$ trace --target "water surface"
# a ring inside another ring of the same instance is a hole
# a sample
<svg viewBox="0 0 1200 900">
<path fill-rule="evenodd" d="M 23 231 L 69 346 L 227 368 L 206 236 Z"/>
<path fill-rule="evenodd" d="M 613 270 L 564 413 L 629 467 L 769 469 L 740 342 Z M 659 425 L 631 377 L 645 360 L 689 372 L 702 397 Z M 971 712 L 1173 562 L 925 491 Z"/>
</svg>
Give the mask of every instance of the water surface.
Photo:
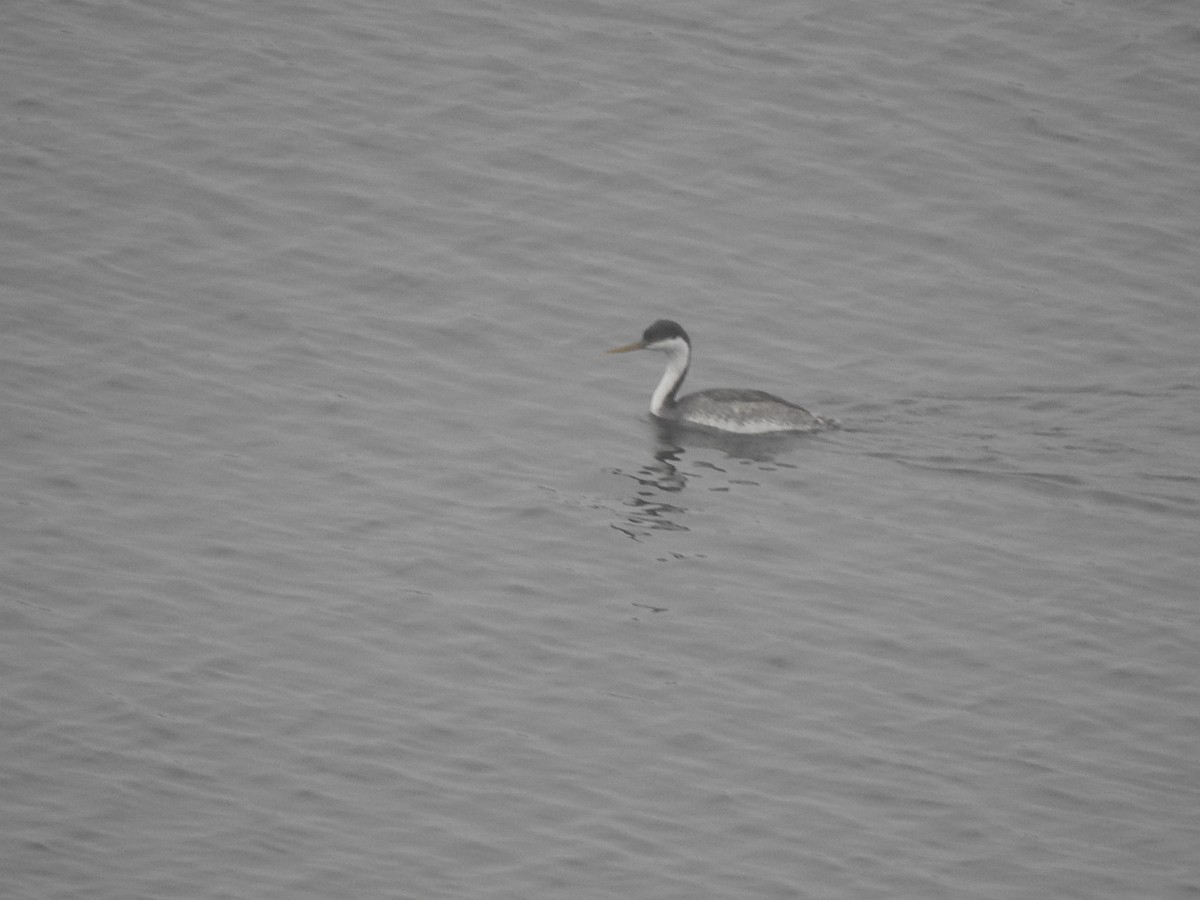
<svg viewBox="0 0 1200 900">
<path fill-rule="evenodd" d="M 4 878 L 12 898 L 315 897 L 1194 897 L 1198 891 L 1200 441 L 1195 248 L 1200 240 L 1198 27 L 1178 3 L 712 3 L 178 4 L 174 6 L 10 3 L 0 15 L 1 185 L 0 644 Z M 663 433 L 644 414 L 661 359 L 602 355 L 661 316 L 683 321 L 697 345 L 688 387 L 760 387 L 842 421 L 836 432 L 752 442 Z"/>
</svg>

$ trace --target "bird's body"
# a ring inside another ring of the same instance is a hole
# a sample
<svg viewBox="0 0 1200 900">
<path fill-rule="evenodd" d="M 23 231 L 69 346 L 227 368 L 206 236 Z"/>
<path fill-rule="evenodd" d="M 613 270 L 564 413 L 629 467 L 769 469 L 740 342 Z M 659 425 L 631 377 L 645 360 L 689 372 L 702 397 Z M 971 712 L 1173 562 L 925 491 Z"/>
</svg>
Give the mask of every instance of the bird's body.
<svg viewBox="0 0 1200 900">
<path fill-rule="evenodd" d="M 609 351 L 615 353 L 646 349 L 665 353 L 667 357 L 666 369 L 652 396 L 650 410 L 657 418 L 676 424 L 697 426 L 738 434 L 758 434 L 813 431 L 828 426 L 829 422 L 799 406 L 763 391 L 743 389 L 709 389 L 677 398 L 677 393 L 688 371 L 691 355 L 691 341 L 679 323 L 668 320 L 659 320 L 646 329 L 641 340 Z"/>
</svg>

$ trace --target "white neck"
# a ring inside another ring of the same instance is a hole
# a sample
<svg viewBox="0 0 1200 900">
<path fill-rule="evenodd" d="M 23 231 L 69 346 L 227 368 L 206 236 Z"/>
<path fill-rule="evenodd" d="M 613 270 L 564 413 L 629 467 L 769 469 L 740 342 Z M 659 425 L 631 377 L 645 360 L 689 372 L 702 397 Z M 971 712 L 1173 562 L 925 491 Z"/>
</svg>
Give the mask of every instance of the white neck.
<svg viewBox="0 0 1200 900">
<path fill-rule="evenodd" d="M 690 349 L 687 343 L 680 338 L 672 338 L 650 348 L 667 354 L 667 364 L 663 375 L 652 396 L 650 410 L 655 416 L 666 417 L 676 398 L 675 395 L 687 373 L 690 361 Z"/>
</svg>

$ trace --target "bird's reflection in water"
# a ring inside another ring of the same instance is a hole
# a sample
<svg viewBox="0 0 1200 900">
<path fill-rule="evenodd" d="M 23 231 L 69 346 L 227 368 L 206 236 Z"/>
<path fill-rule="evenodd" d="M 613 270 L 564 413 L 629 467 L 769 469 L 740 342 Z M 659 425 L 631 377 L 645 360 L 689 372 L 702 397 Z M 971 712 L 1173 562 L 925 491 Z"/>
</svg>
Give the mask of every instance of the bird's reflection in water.
<svg viewBox="0 0 1200 900">
<path fill-rule="evenodd" d="M 633 479 L 637 486 L 635 494 L 624 501 L 626 508 L 622 523 L 614 523 L 613 527 L 638 541 L 656 531 L 687 531 L 687 527 L 676 521 L 688 511 L 676 502 L 669 502 L 668 497 L 682 493 L 687 483 L 687 476 L 679 470 L 677 464 L 684 451 L 682 447 L 670 446 L 656 449 L 652 461 L 643 466 L 634 474 L 617 469 L 613 473 Z"/>
<path fill-rule="evenodd" d="M 688 447 L 720 450 L 730 459 L 781 467 L 774 459 L 775 454 L 793 444 L 797 437 L 792 435 L 768 436 L 729 435 L 688 428 L 656 420 L 652 423 L 655 430 L 655 445 L 651 460 L 633 473 L 617 469 L 613 473 L 630 479 L 637 485 L 634 495 L 623 501 L 626 508 L 622 521 L 612 526 L 637 541 L 658 531 L 689 531 L 681 521 L 689 510 L 681 501 L 692 475 L 680 468 Z M 713 464 L 695 460 L 694 468 L 720 472 L 726 471 Z M 755 484 L 745 480 L 730 479 L 729 484 Z M 710 490 L 728 490 L 728 487 L 714 487 Z"/>
</svg>

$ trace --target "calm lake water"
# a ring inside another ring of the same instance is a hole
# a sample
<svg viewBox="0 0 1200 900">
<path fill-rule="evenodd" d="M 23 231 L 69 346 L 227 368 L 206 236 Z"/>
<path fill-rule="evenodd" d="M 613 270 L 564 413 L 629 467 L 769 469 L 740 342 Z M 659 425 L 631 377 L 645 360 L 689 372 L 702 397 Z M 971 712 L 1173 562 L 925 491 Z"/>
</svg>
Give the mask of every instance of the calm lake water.
<svg viewBox="0 0 1200 900">
<path fill-rule="evenodd" d="M 0 11 L 0 374 L 0 861 L 6 898 L 143 898 L 1194 898 L 1200 895 L 1200 278 L 1200 27 L 1192 4 L 1168 2 L 628 2 L 50 3 L 16 0 Z M 645 412 L 662 358 L 602 355 L 662 316 L 682 321 L 697 346 L 688 387 L 760 387 L 841 421 L 836 432 L 750 441 L 660 432 Z"/>
</svg>

